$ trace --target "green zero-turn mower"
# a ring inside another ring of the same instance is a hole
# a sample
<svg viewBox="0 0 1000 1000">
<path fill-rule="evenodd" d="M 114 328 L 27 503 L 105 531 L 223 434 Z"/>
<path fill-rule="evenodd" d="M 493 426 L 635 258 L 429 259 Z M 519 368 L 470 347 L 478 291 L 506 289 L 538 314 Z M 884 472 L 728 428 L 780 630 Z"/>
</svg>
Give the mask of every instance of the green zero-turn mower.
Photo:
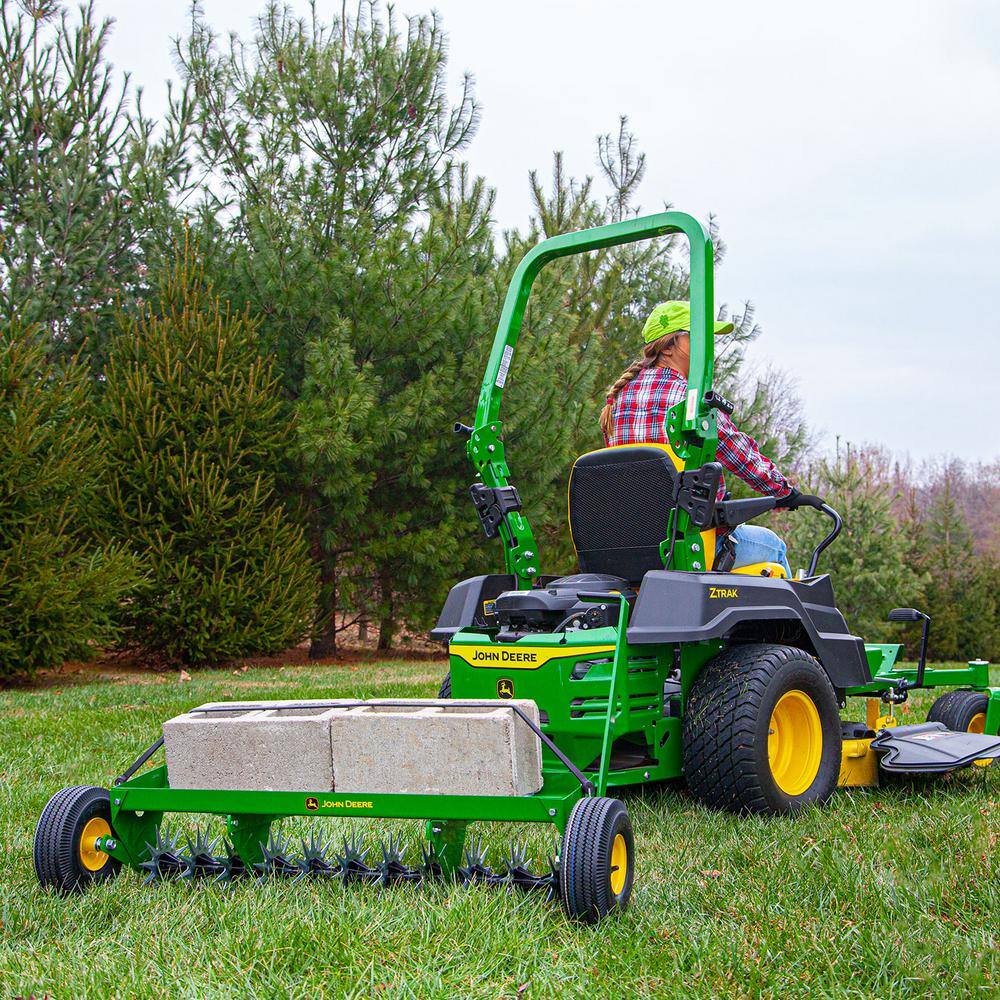
<svg viewBox="0 0 1000 1000">
<path fill-rule="evenodd" d="M 850 633 L 836 606 L 830 577 L 816 574 L 820 554 L 840 534 L 841 518 L 822 498 L 801 496 L 797 506 L 812 508 L 832 522 L 803 579 L 787 579 L 776 563 L 732 569 L 724 531 L 775 508 L 774 498 L 718 501 L 717 412 L 733 409 L 713 388 L 713 251 L 705 228 L 686 213 L 668 212 L 547 239 L 524 256 L 508 289 L 472 427 L 460 425 L 478 480 L 470 491 L 486 535 L 502 542 L 506 572 L 469 578 L 452 588 L 432 636 L 449 644 L 450 666 L 437 706 L 510 707 L 509 719 L 540 753 L 537 789 L 527 793 L 353 791 L 349 796 L 327 787 L 282 788 L 214 786 L 174 787 L 166 765 L 144 767 L 164 742 L 158 740 L 108 788 L 74 787 L 57 792 L 41 815 L 35 842 L 35 867 L 42 885 L 69 892 L 115 875 L 123 864 L 159 877 L 309 877 L 384 884 L 442 878 L 544 889 L 574 918 L 591 922 L 628 904 L 635 874 L 633 833 L 619 789 L 682 777 L 700 803 L 738 813 L 788 814 L 828 799 L 839 786 L 873 785 L 893 774 L 945 772 L 1000 756 L 1000 688 L 988 687 L 988 664 L 978 660 L 959 670 L 926 666 L 927 616 L 914 609 L 895 609 L 889 621 L 923 623 L 923 641 L 917 667 L 896 667 L 899 644 L 867 644 Z M 667 416 L 668 443 L 604 448 L 579 457 L 570 474 L 568 515 L 580 573 L 560 578 L 548 577 L 507 465 L 499 409 L 532 284 L 542 267 L 556 258 L 670 234 L 683 234 L 690 246 L 691 362 L 687 398 Z M 272 822 L 291 815 L 425 819 L 426 843 L 413 865 L 392 837 L 373 858 L 353 838 L 332 852 L 315 836 L 294 857 Z M 523 849 L 514 849 L 501 870 L 487 868 L 479 840 L 465 837 L 468 825 L 477 820 L 552 824 L 562 836 L 547 873 L 532 872 Z M 166 812 L 212 814 L 225 818 L 223 849 L 200 833 L 181 847 L 160 825 Z M 248 712 L 368 709 L 344 699 L 326 702 L 227 704 L 197 707 L 202 720 Z M 913 688 L 960 687 L 939 697 L 924 724 L 898 726 L 892 712 Z M 849 698 L 866 698 L 864 721 L 841 721 Z M 447 748 L 432 745 L 418 768 L 433 772 Z M 413 703 L 389 702 L 381 707 L 405 713 Z"/>
</svg>

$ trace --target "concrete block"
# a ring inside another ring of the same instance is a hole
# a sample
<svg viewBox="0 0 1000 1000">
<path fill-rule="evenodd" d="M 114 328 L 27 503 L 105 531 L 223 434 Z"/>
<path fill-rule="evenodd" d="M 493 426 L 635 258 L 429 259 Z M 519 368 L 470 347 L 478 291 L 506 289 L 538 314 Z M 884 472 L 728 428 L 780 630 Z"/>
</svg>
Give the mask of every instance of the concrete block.
<svg viewBox="0 0 1000 1000">
<path fill-rule="evenodd" d="M 330 745 L 329 717 L 345 709 L 331 708 L 276 708 L 237 712 L 189 713 L 165 722 L 163 728 L 169 782 L 171 787 L 232 790 L 333 791 L 334 783 Z"/>
<path fill-rule="evenodd" d="M 527 795 L 541 788 L 541 746 L 538 737 L 510 708 L 511 702 L 496 702 L 489 706 L 469 705 L 457 700 L 415 700 L 404 708 L 372 700 L 362 708 L 353 708 L 330 718 L 335 789 L 341 793 L 388 793 L 497 795 Z M 514 702 L 537 726 L 539 713 L 534 701 L 521 700 Z"/>
<path fill-rule="evenodd" d="M 541 788 L 541 744 L 536 734 L 510 708 L 515 704 L 537 725 L 540 717 L 535 702 L 523 700 L 476 705 L 458 700 L 420 699 L 375 699 L 361 704 L 346 698 L 341 706 L 319 699 L 286 707 L 279 702 L 259 702 L 229 711 L 191 712 L 163 723 L 169 783 L 173 788 L 433 794 L 526 795 Z M 200 708 L 224 708 L 227 703 L 210 703 Z"/>
</svg>

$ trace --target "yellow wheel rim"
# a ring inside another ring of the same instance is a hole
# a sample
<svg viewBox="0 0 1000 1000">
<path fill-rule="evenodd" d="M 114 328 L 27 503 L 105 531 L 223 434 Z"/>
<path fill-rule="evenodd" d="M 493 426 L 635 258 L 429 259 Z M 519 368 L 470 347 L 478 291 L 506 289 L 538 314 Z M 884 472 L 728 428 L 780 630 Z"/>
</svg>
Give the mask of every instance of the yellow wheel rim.
<svg viewBox="0 0 1000 1000">
<path fill-rule="evenodd" d="M 624 836 L 620 833 L 615 836 L 612 847 L 610 866 L 610 881 L 612 890 L 615 895 L 620 895 L 624 888 L 627 876 L 628 862 L 628 854 L 626 842 Z"/>
<path fill-rule="evenodd" d="M 971 733 L 984 734 L 985 732 L 986 712 L 975 713 L 968 725 L 967 731 Z M 989 767 L 993 762 L 992 757 L 974 760 L 974 765 L 980 767 Z"/>
<path fill-rule="evenodd" d="M 107 862 L 109 856 L 104 852 L 97 849 L 96 842 L 100 837 L 111 835 L 111 828 L 105 819 L 96 816 L 88 820 L 83 829 L 80 840 L 78 850 L 80 862 L 86 870 L 94 872 L 99 871 Z"/>
<path fill-rule="evenodd" d="M 770 719 L 768 739 L 768 759 L 772 775 L 780 790 L 791 797 L 805 792 L 815 781 L 822 760 L 823 734 L 819 713 L 813 700 L 803 691 L 795 689 L 787 692 L 777 701 Z"/>
</svg>

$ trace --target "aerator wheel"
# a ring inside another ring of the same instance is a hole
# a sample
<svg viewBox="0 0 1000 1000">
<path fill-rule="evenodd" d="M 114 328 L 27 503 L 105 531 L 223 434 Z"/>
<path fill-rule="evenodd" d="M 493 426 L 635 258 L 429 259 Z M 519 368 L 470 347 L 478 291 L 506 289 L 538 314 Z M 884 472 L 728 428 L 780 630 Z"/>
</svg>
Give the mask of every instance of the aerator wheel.
<svg viewBox="0 0 1000 1000">
<path fill-rule="evenodd" d="M 943 723 L 948 730 L 984 734 L 989 697 L 985 692 L 968 691 L 959 690 L 946 693 L 937 698 L 928 713 L 927 721 Z M 982 767 L 989 766 L 993 763 L 992 759 L 975 760 L 976 765 Z"/>
<path fill-rule="evenodd" d="M 706 664 L 694 682 L 683 719 L 683 751 L 685 775 L 690 792 L 708 807 L 737 812 L 784 814 L 795 813 L 810 803 L 824 803 L 836 789 L 841 759 L 841 729 L 836 695 L 825 672 L 814 657 L 795 647 L 765 644 L 731 646 Z"/>
<path fill-rule="evenodd" d="M 634 843 L 631 825 L 625 805 L 618 800 L 604 797 L 587 797 L 578 801 L 571 811 L 563 837 L 559 863 L 560 893 L 565 910 L 570 917 L 588 923 L 595 923 L 613 910 L 624 910 L 628 904 L 634 877 Z"/>
<path fill-rule="evenodd" d="M 40 884 L 64 894 L 83 891 L 91 884 L 113 878 L 121 870 L 120 862 L 97 848 L 97 838 L 111 834 L 109 793 L 106 789 L 88 786 L 75 786 L 62 789 L 49 800 L 40 817 L 34 840 L 34 867 Z"/>
</svg>

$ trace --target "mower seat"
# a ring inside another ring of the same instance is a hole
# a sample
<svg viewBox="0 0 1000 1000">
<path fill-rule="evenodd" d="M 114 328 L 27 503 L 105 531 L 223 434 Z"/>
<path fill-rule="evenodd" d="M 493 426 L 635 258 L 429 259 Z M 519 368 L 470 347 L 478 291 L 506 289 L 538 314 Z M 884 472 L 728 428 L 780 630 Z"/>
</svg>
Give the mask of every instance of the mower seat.
<svg viewBox="0 0 1000 1000">
<path fill-rule="evenodd" d="M 571 538 L 578 557 L 581 572 L 617 576 L 633 584 L 640 583 L 647 571 L 663 569 L 661 546 L 667 537 L 669 518 L 674 506 L 677 476 L 683 465 L 668 445 L 648 444 L 613 446 L 584 454 L 575 461 L 570 477 L 568 492 L 568 515 Z"/>
</svg>

